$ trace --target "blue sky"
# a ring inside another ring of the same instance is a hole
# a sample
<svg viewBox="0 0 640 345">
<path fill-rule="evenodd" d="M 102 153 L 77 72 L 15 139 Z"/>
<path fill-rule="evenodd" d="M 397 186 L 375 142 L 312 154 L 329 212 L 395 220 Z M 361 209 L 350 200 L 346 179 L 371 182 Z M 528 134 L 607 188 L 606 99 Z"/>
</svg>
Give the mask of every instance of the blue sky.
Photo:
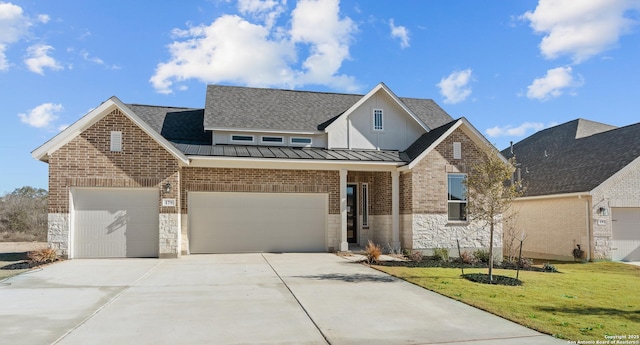
<svg viewBox="0 0 640 345">
<path fill-rule="evenodd" d="M 241 0 L 163 1 L 161 5 L 154 1 L 0 0 L 0 102 L 2 109 L 0 132 L 0 194 L 25 185 L 47 188 L 47 164 L 32 159 L 30 152 L 114 94 L 126 103 L 197 107 L 204 107 L 206 84 L 223 84 L 321 91 L 365 93 L 383 80 L 400 97 L 432 98 L 454 118 L 464 116 L 500 150 L 543 128 L 580 118 L 621 126 L 640 122 L 640 0 L 553 0 L 435 1 Z"/>
</svg>

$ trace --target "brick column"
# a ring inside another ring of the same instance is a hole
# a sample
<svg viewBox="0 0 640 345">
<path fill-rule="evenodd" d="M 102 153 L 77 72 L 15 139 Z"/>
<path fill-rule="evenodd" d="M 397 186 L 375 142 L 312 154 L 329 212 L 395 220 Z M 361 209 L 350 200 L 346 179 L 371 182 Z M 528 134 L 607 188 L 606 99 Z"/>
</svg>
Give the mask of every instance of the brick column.
<svg viewBox="0 0 640 345">
<path fill-rule="evenodd" d="M 400 249 L 399 223 L 399 171 L 396 170 L 391 172 L 392 186 L 392 241 L 391 245 L 393 249 Z"/>
</svg>

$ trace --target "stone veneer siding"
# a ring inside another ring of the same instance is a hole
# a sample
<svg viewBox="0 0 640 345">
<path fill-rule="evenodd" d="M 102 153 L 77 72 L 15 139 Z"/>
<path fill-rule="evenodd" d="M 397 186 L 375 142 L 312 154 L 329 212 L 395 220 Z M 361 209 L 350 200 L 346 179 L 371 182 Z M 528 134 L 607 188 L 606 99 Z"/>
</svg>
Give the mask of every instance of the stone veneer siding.
<svg viewBox="0 0 640 345">
<path fill-rule="evenodd" d="M 457 254 L 456 247 L 456 239 L 460 240 L 461 247 L 470 249 L 485 248 L 489 247 L 489 231 L 476 222 L 448 222 L 447 191 L 447 174 L 452 173 L 470 173 L 470 167 L 483 159 L 484 153 L 464 131 L 457 129 L 430 152 L 408 172 L 400 174 L 400 196 L 401 230 L 400 237 L 404 248 L 429 252 L 435 248 L 449 248 L 452 254 Z M 500 223 L 495 230 L 494 237 L 494 252 L 501 253 L 502 241 L 502 228 Z M 453 142 L 460 142 L 462 147 L 462 159 L 453 159 Z"/>
<path fill-rule="evenodd" d="M 177 159 L 156 142 L 119 110 L 115 109 L 63 146 L 49 156 L 49 244 L 58 250 L 61 255 L 69 255 L 69 196 L 72 187 L 104 187 L 133 188 L 147 187 L 158 188 L 158 205 L 160 216 L 160 232 L 159 257 L 175 257 L 179 255 L 179 228 L 176 222 L 180 205 L 176 207 L 161 207 L 161 198 L 174 198 L 179 202 L 178 192 L 180 183 L 180 168 Z M 110 152 L 110 131 L 122 131 L 122 152 Z M 161 188 L 167 183 L 171 183 L 173 187 L 171 193 L 162 193 Z"/>
</svg>

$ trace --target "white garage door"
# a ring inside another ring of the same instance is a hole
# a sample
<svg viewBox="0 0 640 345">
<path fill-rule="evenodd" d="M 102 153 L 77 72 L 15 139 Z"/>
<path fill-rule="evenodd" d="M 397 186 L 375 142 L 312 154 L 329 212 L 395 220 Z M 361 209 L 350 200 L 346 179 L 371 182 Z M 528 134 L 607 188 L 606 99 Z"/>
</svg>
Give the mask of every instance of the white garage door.
<svg viewBox="0 0 640 345">
<path fill-rule="evenodd" d="M 189 240 L 191 253 L 275 252 L 305 252 L 326 251 L 326 238 L 327 198 L 326 194 L 270 193 L 244 193 L 190 192 L 188 201 L 189 215 Z"/>
<path fill-rule="evenodd" d="M 83 189 L 72 190 L 72 199 L 74 211 L 74 222 L 72 238 L 74 251 L 73 256 L 79 258 L 136 257 L 157 257 L 159 245 L 159 229 L 158 190 L 154 189 L 119 189 L 115 188 L 93 189 Z"/>
<path fill-rule="evenodd" d="M 612 242 L 612 259 L 618 261 L 640 261 L 640 208 L 612 208 L 613 231 Z"/>
</svg>

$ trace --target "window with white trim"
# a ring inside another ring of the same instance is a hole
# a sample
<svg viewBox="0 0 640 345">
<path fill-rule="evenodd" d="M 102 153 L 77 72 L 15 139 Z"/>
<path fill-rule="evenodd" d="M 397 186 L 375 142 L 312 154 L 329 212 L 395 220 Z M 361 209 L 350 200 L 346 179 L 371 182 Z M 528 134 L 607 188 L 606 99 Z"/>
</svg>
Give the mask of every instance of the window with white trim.
<svg viewBox="0 0 640 345">
<path fill-rule="evenodd" d="M 247 135 L 233 134 L 235 135 L 231 135 L 231 142 L 244 143 L 253 143 L 255 139 L 256 138 L 252 135 Z"/>
<path fill-rule="evenodd" d="M 374 109 L 373 112 L 373 130 L 376 131 L 382 131 L 384 130 L 383 117 L 383 110 L 381 109 Z"/>
<path fill-rule="evenodd" d="M 369 202 L 368 184 L 367 183 L 363 183 L 361 189 L 362 187 L 362 194 L 361 192 L 362 201 L 361 205 L 362 209 L 361 211 L 362 219 L 362 226 L 364 227 L 368 227 L 368 218 L 369 212 L 368 208 Z"/>
<path fill-rule="evenodd" d="M 110 151 L 113 152 L 121 152 L 122 150 L 122 132 L 120 131 L 111 131 L 110 136 Z"/>
<path fill-rule="evenodd" d="M 312 143 L 312 139 L 309 137 L 291 137 L 290 139 L 290 143 L 296 145 L 311 145 Z"/>
<path fill-rule="evenodd" d="M 261 142 L 267 144 L 282 144 L 284 141 L 284 137 L 274 136 L 262 136 L 261 138 Z"/>
<path fill-rule="evenodd" d="M 466 174 L 449 174 L 448 177 L 448 221 L 467 221 L 467 197 L 466 188 L 464 182 L 466 178 Z"/>
</svg>

